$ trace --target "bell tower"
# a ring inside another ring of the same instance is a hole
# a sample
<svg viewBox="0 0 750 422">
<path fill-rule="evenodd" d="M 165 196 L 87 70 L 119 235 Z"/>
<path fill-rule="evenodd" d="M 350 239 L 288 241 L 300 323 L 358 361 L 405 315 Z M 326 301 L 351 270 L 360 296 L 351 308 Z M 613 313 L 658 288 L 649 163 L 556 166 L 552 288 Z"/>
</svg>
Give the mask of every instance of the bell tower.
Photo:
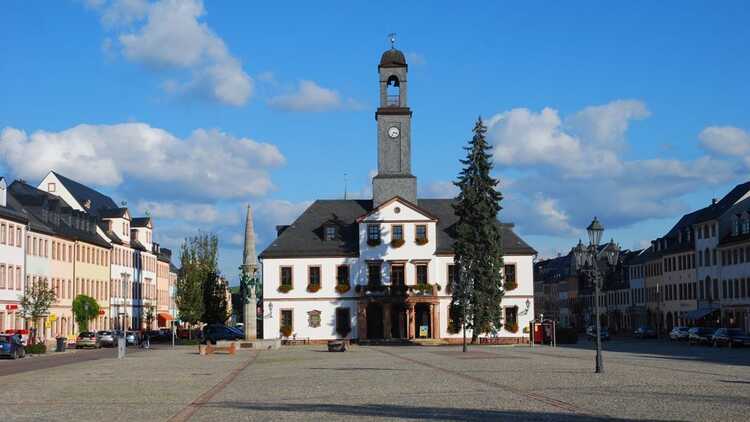
<svg viewBox="0 0 750 422">
<path fill-rule="evenodd" d="M 411 202 L 416 204 L 416 177 L 411 174 L 411 119 L 412 113 L 408 106 L 408 100 L 407 66 L 404 54 L 393 46 L 395 39 L 391 36 L 392 48 L 383 53 L 378 67 L 380 91 L 380 104 L 375 114 L 377 125 L 378 153 L 378 173 L 373 179 L 373 206 L 376 207 L 395 196 L 399 196 Z"/>
</svg>

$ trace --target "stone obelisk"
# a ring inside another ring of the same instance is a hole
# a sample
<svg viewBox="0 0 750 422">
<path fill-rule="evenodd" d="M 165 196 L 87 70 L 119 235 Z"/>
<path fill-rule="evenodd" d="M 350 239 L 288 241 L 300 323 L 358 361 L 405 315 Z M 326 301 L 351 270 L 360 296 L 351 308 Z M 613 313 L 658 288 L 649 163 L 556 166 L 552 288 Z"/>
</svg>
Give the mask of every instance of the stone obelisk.
<svg viewBox="0 0 750 422">
<path fill-rule="evenodd" d="M 257 300 L 255 290 L 255 286 L 257 274 L 257 263 L 255 245 L 255 238 L 251 205 L 248 204 L 247 208 L 243 260 L 242 269 L 251 281 L 248 294 L 244 304 L 244 324 L 245 340 L 252 341 L 257 340 Z"/>
</svg>

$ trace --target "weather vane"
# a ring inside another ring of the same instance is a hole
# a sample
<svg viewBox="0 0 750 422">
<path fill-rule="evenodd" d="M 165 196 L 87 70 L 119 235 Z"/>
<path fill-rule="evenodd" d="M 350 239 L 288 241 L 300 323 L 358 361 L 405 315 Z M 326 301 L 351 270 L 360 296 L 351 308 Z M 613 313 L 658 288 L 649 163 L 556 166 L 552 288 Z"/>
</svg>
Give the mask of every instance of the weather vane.
<svg viewBox="0 0 750 422">
<path fill-rule="evenodd" d="M 393 49 L 395 48 L 394 44 L 395 46 L 396 37 L 396 33 L 390 33 L 388 36 L 391 44 L 391 48 Z"/>
</svg>

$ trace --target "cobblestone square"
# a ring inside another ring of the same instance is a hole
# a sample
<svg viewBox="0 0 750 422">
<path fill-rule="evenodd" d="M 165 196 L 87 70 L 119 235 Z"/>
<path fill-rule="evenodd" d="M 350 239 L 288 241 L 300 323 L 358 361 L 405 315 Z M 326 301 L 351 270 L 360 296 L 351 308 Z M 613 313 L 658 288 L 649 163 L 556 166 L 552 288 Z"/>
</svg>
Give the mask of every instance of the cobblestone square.
<svg viewBox="0 0 750 422">
<path fill-rule="evenodd" d="M 718 349 L 652 341 L 613 341 L 605 346 L 605 374 L 593 375 L 593 352 L 587 343 L 572 347 L 480 346 L 463 355 L 458 347 L 352 347 L 347 353 L 327 353 L 322 346 L 287 347 L 275 352 L 240 352 L 236 355 L 199 356 L 193 348 L 161 349 L 129 355 L 124 361 L 105 358 L 0 377 L 5 385 L 5 405 L 0 412 L 1 420 L 169 420 L 176 421 L 241 420 L 503 420 L 507 419 L 524 420 L 704 420 L 743 421 L 750 410 L 750 349 Z"/>
</svg>

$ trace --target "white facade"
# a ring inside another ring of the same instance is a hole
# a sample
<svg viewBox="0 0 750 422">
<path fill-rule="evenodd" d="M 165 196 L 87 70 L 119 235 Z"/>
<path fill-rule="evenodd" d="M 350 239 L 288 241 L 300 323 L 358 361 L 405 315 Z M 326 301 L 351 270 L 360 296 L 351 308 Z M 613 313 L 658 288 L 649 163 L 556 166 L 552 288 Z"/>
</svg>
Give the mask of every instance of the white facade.
<svg viewBox="0 0 750 422">
<path fill-rule="evenodd" d="M 340 338 L 357 339 L 362 320 L 357 316 L 365 301 L 360 291 L 368 284 L 368 265 L 373 262 L 380 262 L 380 279 L 383 286 L 393 286 L 392 266 L 403 266 L 405 285 L 413 287 L 417 285 L 417 265 L 427 266 L 427 284 L 435 286 L 434 307 L 436 332 L 429 337 L 444 339 L 460 339 L 463 335 L 459 332 L 449 332 L 448 319 L 451 295 L 448 289 L 449 265 L 453 264 L 453 256 L 436 254 L 437 236 L 435 219 L 399 199 L 388 202 L 359 221 L 359 257 L 264 258 L 262 262 L 264 310 L 264 338 L 281 338 L 282 312 L 291 312 L 293 321 L 290 338 L 301 340 L 326 340 Z M 505 293 L 501 307 L 517 309 L 517 331 L 511 333 L 504 328 L 496 333 L 497 337 L 520 339 L 528 337 L 524 329 L 533 318 L 533 255 L 505 255 L 505 265 L 514 265 L 518 287 Z M 336 308 L 349 308 L 351 331 L 344 337 L 336 332 Z M 337 268 L 342 265 L 349 266 L 349 291 L 341 293 L 337 291 Z M 283 267 L 291 268 L 291 290 L 284 292 L 279 290 Z M 368 245 L 368 226 L 378 225 L 380 229 L 380 245 Z M 313 292 L 307 291 L 311 271 L 320 274 L 320 289 Z M 422 245 L 416 242 L 417 225 L 426 225 L 427 239 Z M 396 246 L 393 242 L 394 226 L 400 226 L 404 245 Z M 321 321 L 317 327 L 317 314 Z"/>
<path fill-rule="evenodd" d="M 0 332 L 10 329 L 23 329 L 23 319 L 19 316 L 20 309 L 19 298 L 23 293 L 25 285 L 25 250 L 26 228 L 25 224 L 19 221 L 0 217 Z"/>
</svg>

